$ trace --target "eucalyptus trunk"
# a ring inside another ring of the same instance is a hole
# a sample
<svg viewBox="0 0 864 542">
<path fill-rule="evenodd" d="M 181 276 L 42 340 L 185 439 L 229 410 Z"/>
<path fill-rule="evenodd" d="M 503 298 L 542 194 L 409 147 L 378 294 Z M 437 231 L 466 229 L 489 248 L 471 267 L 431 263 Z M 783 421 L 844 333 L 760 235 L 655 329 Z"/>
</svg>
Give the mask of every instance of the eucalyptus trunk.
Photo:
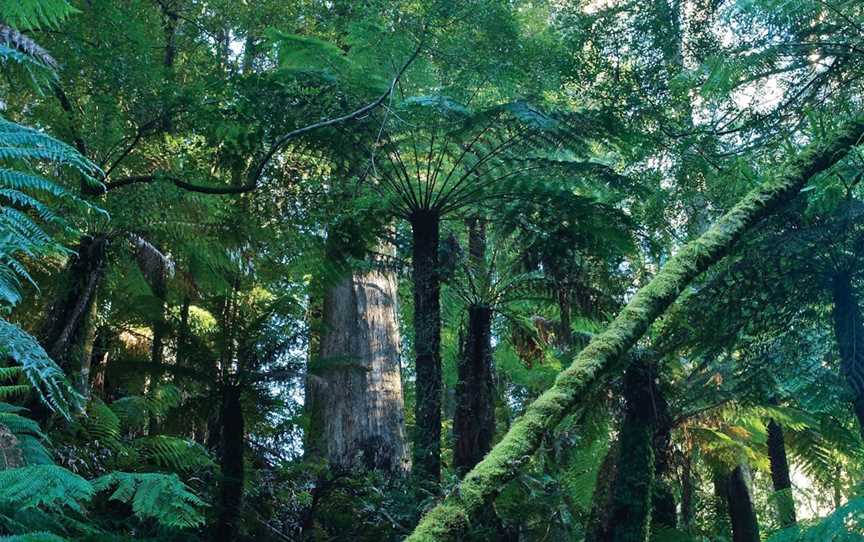
<svg viewBox="0 0 864 542">
<path fill-rule="evenodd" d="M 853 409 L 859 423 L 859 429 L 864 436 L 864 324 L 859 303 L 852 285 L 851 272 L 844 271 L 833 275 L 833 310 L 834 328 L 841 361 L 841 370 L 849 387 L 853 393 Z"/>
<path fill-rule="evenodd" d="M 775 493 L 774 496 L 780 524 L 784 528 L 796 524 L 796 512 L 792 489 L 790 474 L 783 429 L 775 420 L 771 419 L 768 424 L 768 436 L 767 441 L 772 482 Z"/>
<path fill-rule="evenodd" d="M 691 281 L 728 253 L 741 236 L 794 197 L 814 175 L 829 168 L 843 158 L 864 137 L 864 119 L 858 118 L 836 131 L 834 136 L 821 138 L 813 143 L 787 164 L 773 168 L 773 175 L 753 190 L 698 238 L 682 247 L 660 270 L 649 283 L 638 291 L 618 316 L 577 355 L 570 366 L 559 374 L 554 385 L 530 405 L 491 452 L 464 477 L 457 489 L 424 516 L 407 540 L 411 542 L 447 540 L 458 540 L 462 532 L 469 527 L 471 519 L 530 460 L 545 436 L 575 409 L 589 386 L 603 383 L 618 371 L 622 356 L 643 336 L 650 326 L 679 296 Z"/>
<path fill-rule="evenodd" d="M 415 411 L 416 429 L 413 448 L 414 474 L 420 480 L 438 482 L 440 478 L 440 453 L 442 402 L 442 373 L 440 353 L 441 329 L 440 300 L 440 283 L 438 253 L 440 230 L 440 218 L 436 211 L 417 211 L 412 216 L 413 252 L 414 346 L 416 358 L 416 398 Z"/>
<path fill-rule="evenodd" d="M 491 328 L 493 315 L 491 307 L 477 302 L 468 307 L 468 323 L 466 336 L 460 338 L 460 350 L 458 360 L 458 380 L 456 390 L 456 408 L 454 416 L 454 466 L 459 474 L 464 474 L 480 461 L 491 448 L 495 430 L 495 389 L 493 377 L 492 338 Z M 472 268 L 478 276 L 485 275 L 485 225 L 482 220 L 474 218 L 469 221 L 469 256 Z"/>
<path fill-rule="evenodd" d="M 322 456 L 335 471 L 362 470 L 379 470 L 399 474 L 405 473 L 409 467 L 405 435 L 403 395 L 400 368 L 400 335 L 398 326 L 397 277 L 392 270 L 380 267 L 366 272 L 355 272 L 340 280 L 326 292 L 322 310 L 318 353 L 310 367 L 307 382 L 307 407 L 312 419 L 312 454 Z"/>
<path fill-rule="evenodd" d="M 729 475 L 726 481 L 726 492 L 728 509 L 732 532 L 732 542 L 760 542 L 759 526 L 755 510 L 753 506 L 752 485 L 749 467 L 739 464 Z"/>
</svg>

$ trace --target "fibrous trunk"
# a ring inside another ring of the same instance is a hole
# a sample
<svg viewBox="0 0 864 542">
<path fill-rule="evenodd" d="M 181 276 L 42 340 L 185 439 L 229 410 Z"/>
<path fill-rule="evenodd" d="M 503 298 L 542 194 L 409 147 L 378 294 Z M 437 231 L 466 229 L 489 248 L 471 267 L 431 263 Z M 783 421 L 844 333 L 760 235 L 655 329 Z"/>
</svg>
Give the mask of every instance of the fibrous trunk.
<svg viewBox="0 0 864 542">
<path fill-rule="evenodd" d="M 439 290 L 440 282 L 438 271 L 439 216 L 433 211 L 415 212 L 411 219 L 413 242 L 414 345 L 416 358 L 416 403 L 415 408 L 416 430 L 413 449 L 414 473 L 419 480 L 438 481 L 440 477 L 440 457 L 442 382 L 440 350 L 440 331 L 441 324 Z"/>
<path fill-rule="evenodd" d="M 407 472 L 409 465 L 405 440 L 403 396 L 400 369 L 400 336 L 397 318 L 397 278 L 394 271 L 382 265 L 373 270 L 351 273 L 327 290 L 322 310 L 318 353 L 310 368 L 307 384 L 307 408 L 311 415 L 313 440 L 309 445 L 314 454 L 325 458 L 335 471 L 375 469 L 395 473 Z"/>
<path fill-rule="evenodd" d="M 812 176 L 830 167 L 842 159 L 864 134 L 864 119 L 857 118 L 837 131 L 835 137 L 819 139 L 772 177 L 748 194 L 698 238 L 684 246 L 667 262 L 649 283 L 638 291 L 619 315 L 576 356 L 571 366 L 560 373 L 554 385 L 530 405 L 491 452 L 464 477 L 458 488 L 438 505 L 425 515 L 407 541 L 459 540 L 460 533 L 470 525 L 470 518 L 509 481 L 513 479 L 525 463 L 530 460 L 545 435 L 555 427 L 575 408 L 587 387 L 615 373 L 621 358 L 647 330 L 651 323 L 671 305 L 692 280 L 728 253 L 738 239 L 760 220 L 794 197 Z"/>
<path fill-rule="evenodd" d="M 751 482 L 749 468 L 743 465 L 738 465 L 729 475 L 726 482 L 726 493 L 729 516 L 732 529 L 732 542 L 760 542 L 759 527 L 753 504 Z"/>
<path fill-rule="evenodd" d="M 67 370 L 78 372 L 80 367 L 70 367 L 69 355 L 75 342 L 83 339 L 82 331 L 86 326 L 86 318 L 92 314 L 92 306 L 95 302 L 95 296 L 104 274 L 108 241 L 106 236 L 86 237 L 81 239 L 68 266 L 66 274 L 68 280 L 66 288 L 59 295 L 48 311 L 48 316 L 40 335 L 42 344 L 51 357 Z"/>
<path fill-rule="evenodd" d="M 647 540 L 651 519 L 653 486 L 655 471 L 653 441 L 656 425 L 652 391 L 653 379 L 651 365 L 639 356 L 633 359 L 624 376 L 625 412 L 620 435 L 620 444 L 617 471 L 612 492 L 609 542 L 643 542 Z"/>
<path fill-rule="evenodd" d="M 468 308 L 468 319 L 467 332 L 464 337 L 460 337 L 460 349 L 458 361 L 458 381 L 456 389 L 456 410 L 454 416 L 454 465 L 459 473 L 464 474 L 482 459 L 491 447 L 495 429 L 495 389 L 493 377 L 491 330 L 493 313 L 490 306 L 474 302 Z M 475 282 L 482 281 L 485 274 L 485 226 L 482 220 L 475 218 L 469 221 L 469 255 L 472 271 L 478 278 Z"/>
<path fill-rule="evenodd" d="M 783 429 L 773 418 L 768 424 L 768 436 L 767 440 L 772 482 L 775 493 L 775 499 L 781 527 L 788 527 L 796 523 L 796 512 L 792 489 Z"/>
<path fill-rule="evenodd" d="M 834 328 L 841 359 L 841 370 L 849 387 L 853 393 L 853 408 L 859 423 L 859 428 L 864 436 L 864 324 L 862 320 L 861 309 L 852 286 L 851 275 L 847 270 L 836 274 L 833 279 L 833 306 Z"/>
<path fill-rule="evenodd" d="M 469 307 L 469 319 L 467 333 L 462 342 L 458 365 L 458 381 L 456 391 L 456 409 L 454 417 L 454 463 L 458 472 L 464 474 L 482 459 L 491 447 L 495 427 L 494 406 L 494 385 L 492 371 L 491 330 L 492 310 L 487 306 L 473 305 Z"/>
<path fill-rule="evenodd" d="M 226 384 L 223 392 L 221 417 L 221 472 L 220 511 L 215 539 L 219 542 L 237 541 L 244 486 L 244 468 L 245 426 L 241 402 L 240 386 Z"/>
</svg>

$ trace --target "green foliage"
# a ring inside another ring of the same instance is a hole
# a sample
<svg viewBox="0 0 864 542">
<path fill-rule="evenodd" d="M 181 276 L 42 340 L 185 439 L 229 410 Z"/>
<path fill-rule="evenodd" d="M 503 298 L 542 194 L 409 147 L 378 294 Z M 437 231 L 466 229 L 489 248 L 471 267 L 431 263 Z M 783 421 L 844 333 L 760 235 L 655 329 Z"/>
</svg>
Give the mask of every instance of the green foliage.
<svg viewBox="0 0 864 542">
<path fill-rule="evenodd" d="M 114 472 L 96 479 L 92 483 L 94 490 L 98 492 L 114 489 L 109 499 L 131 504 L 134 514 L 142 519 L 154 519 L 159 523 L 167 527 L 183 529 L 200 526 L 204 521 L 204 517 L 200 510 L 206 504 L 186 487 L 176 475 L 171 474 Z"/>
</svg>

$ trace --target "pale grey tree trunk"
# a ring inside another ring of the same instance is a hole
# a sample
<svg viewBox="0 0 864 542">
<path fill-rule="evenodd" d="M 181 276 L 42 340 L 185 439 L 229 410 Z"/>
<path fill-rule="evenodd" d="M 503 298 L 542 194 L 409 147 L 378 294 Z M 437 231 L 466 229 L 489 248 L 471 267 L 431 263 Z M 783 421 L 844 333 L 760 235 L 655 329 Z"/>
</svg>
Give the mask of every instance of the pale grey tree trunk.
<svg viewBox="0 0 864 542">
<path fill-rule="evenodd" d="M 410 468 L 406 446 L 403 395 L 400 371 L 400 336 L 398 324 L 397 283 L 395 272 L 384 267 L 352 274 L 342 279 L 328 290 L 325 297 L 322 316 L 319 352 L 310 366 L 307 385 L 307 407 L 312 419 L 311 438 L 312 454 L 326 458 L 332 468 L 355 470 L 377 469 L 402 474 Z"/>
</svg>

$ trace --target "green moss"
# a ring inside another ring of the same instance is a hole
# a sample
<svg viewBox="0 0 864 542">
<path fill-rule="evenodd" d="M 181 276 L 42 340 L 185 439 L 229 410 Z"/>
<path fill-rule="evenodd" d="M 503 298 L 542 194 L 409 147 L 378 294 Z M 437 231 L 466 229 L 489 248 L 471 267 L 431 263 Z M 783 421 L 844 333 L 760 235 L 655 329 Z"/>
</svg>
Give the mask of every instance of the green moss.
<svg viewBox="0 0 864 542">
<path fill-rule="evenodd" d="M 583 390 L 616 366 L 622 355 L 642 337 L 652 323 L 669 307 L 692 280 L 727 253 L 738 238 L 759 221 L 796 195 L 812 176 L 832 166 L 864 137 L 864 116 L 847 125 L 827 144 L 814 143 L 800 153 L 798 157 L 746 196 L 701 236 L 685 246 L 669 260 L 652 280 L 639 291 L 603 333 L 595 337 L 575 359 L 571 366 L 561 373 L 552 387 L 529 406 L 498 445 L 466 476 L 456 492 L 426 514 L 407 541 L 412 542 L 428 542 L 460 539 L 458 534 L 469 526 L 471 516 L 508 481 L 514 477 L 521 467 L 532 457 L 545 433 L 552 430 L 576 405 Z"/>
</svg>

